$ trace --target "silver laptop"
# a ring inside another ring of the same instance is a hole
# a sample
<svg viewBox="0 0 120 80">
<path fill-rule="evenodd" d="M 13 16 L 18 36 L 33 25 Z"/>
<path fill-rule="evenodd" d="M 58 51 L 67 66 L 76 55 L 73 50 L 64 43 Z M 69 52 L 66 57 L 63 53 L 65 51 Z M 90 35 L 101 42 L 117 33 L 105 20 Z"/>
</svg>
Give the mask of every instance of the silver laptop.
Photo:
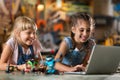
<svg viewBox="0 0 120 80">
<path fill-rule="evenodd" d="M 115 73 L 119 65 L 120 59 L 120 47 L 116 46 L 107 46 L 101 45 L 98 45 L 94 46 L 89 60 L 88 63 L 87 68 L 86 66 L 86 71 L 84 72 L 65 72 L 65 74 L 110 74 Z"/>
</svg>

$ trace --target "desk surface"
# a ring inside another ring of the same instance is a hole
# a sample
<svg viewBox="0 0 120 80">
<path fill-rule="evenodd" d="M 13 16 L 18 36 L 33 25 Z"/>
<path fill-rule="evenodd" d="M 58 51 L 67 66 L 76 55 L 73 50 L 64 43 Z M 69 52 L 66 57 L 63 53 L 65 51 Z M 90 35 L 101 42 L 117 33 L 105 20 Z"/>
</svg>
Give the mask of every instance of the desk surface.
<svg viewBox="0 0 120 80">
<path fill-rule="evenodd" d="M 68 76 L 68 74 L 58 75 L 52 75 L 38 74 L 33 74 L 29 73 L 25 74 L 24 75 L 19 72 L 17 72 L 6 74 L 5 72 L 1 71 L 0 74 L 0 80 L 120 80 L 120 72 L 119 74 L 107 75 L 73 75 L 69 74 Z"/>
</svg>

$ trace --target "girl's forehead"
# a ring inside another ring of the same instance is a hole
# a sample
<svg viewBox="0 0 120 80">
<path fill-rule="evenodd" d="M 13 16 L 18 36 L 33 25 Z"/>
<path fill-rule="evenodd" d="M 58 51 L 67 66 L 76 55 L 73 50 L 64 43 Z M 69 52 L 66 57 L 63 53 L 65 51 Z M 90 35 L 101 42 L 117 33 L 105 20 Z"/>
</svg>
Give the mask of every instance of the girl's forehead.
<svg viewBox="0 0 120 80">
<path fill-rule="evenodd" d="M 37 31 L 31 28 L 29 28 L 22 31 L 35 31 L 33 32 Z"/>
<path fill-rule="evenodd" d="M 84 23 L 88 24 L 90 23 L 86 20 L 82 19 L 78 19 L 77 22 L 77 24 L 81 24 Z"/>
<path fill-rule="evenodd" d="M 84 20 L 78 20 L 76 26 L 80 28 L 80 27 L 85 28 L 90 28 L 90 26 L 89 22 L 88 22 Z"/>
</svg>

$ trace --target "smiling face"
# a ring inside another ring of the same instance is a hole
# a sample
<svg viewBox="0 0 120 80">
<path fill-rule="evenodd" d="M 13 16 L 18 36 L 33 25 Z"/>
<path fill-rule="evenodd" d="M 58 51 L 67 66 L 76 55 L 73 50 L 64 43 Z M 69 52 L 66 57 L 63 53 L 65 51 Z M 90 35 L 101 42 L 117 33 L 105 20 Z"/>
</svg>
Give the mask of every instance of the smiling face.
<svg viewBox="0 0 120 80">
<path fill-rule="evenodd" d="M 27 46 L 32 45 L 34 40 L 35 40 L 36 35 L 34 30 L 32 29 L 26 29 L 28 30 L 21 31 L 19 35 L 20 37 L 21 42 L 22 44 Z"/>
<path fill-rule="evenodd" d="M 15 38 L 15 39 L 18 43 L 18 44 L 22 45 L 22 46 L 27 48 L 28 46 L 32 45 L 34 40 L 35 40 L 36 36 L 37 27 L 35 23 L 31 18 L 25 16 L 21 16 L 17 18 L 16 19 L 14 23 L 14 25 L 13 32 L 11 36 Z"/>
<path fill-rule="evenodd" d="M 86 42 L 89 38 L 91 34 L 91 30 L 90 26 L 88 22 L 82 19 L 81 19 L 79 20 L 78 20 L 76 25 L 73 27 L 72 26 L 72 31 L 74 34 L 74 39 L 76 43 L 82 43 Z"/>
</svg>

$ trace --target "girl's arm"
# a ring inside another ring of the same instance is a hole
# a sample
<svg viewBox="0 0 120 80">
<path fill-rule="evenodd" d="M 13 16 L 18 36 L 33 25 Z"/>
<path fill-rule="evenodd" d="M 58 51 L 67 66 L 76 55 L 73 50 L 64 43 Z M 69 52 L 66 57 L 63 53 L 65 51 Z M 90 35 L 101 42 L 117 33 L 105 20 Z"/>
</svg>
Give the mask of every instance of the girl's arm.
<svg viewBox="0 0 120 80">
<path fill-rule="evenodd" d="M 4 48 L 1 55 L 0 62 L 0 70 L 6 70 L 8 65 L 9 64 L 11 66 L 17 67 L 19 70 L 22 70 L 27 67 L 26 66 L 25 64 L 21 65 L 10 64 L 9 63 L 10 58 L 11 60 L 12 54 L 13 53 L 10 46 L 6 44 L 4 47 Z"/>
<path fill-rule="evenodd" d="M 65 55 L 67 50 L 67 45 L 65 41 L 62 41 L 62 42 L 58 51 L 55 57 L 55 60 L 59 59 L 61 61 Z M 70 67 L 65 65 L 60 62 L 56 62 L 54 67 L 55 67 L 56 70 L 63 72 L 76 71 L 76 68 L 74 67 Z"/>
<path fill-rule="evenodd" d="M 10 58 L 12 55 L 12 51 L 9 45 L 5 44 L 4 48 L 1 55 L 0 64 L 0 70 L 6 70 L 7 65 L 8 67 L 8 63 L 10 59 Z"/>
</svg>

